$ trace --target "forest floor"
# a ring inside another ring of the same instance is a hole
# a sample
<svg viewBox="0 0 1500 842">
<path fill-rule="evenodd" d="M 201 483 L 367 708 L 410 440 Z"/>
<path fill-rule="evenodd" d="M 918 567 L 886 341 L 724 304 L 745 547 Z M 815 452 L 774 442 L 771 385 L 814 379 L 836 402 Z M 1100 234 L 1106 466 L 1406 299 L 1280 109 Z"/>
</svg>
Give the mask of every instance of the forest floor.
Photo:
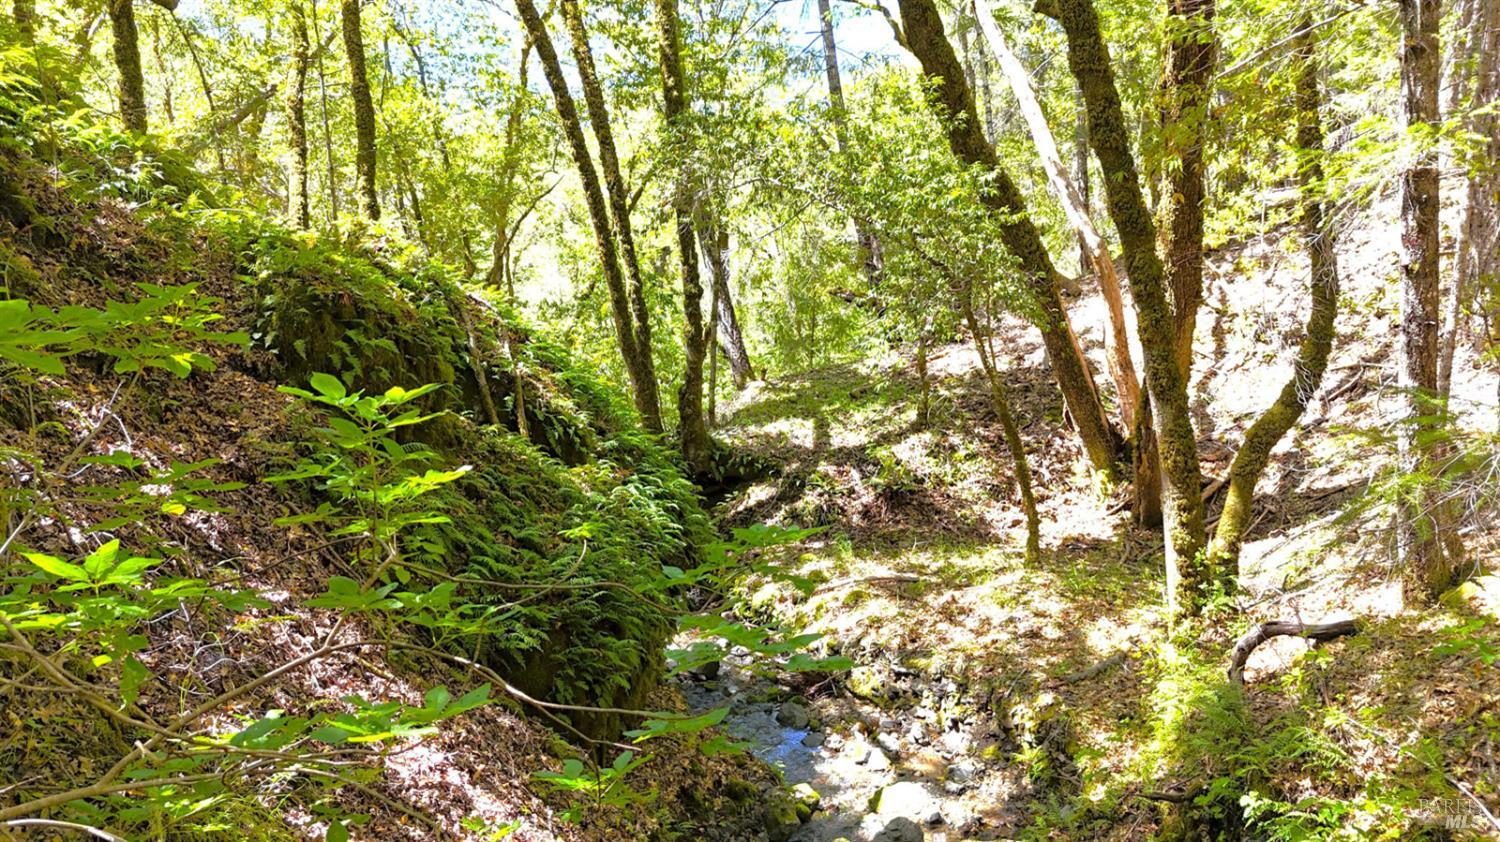
<svg viewBox="0 0 1500 842">
<path fill-rule="evenodd" d="M 1169 631 L 1162 610 L 1161 536 L 1131 524 L 1124 489 L 1099 489 L 1065 423 L 1033 329 L 1002 322 L 996 344 L 1039 490 L 1046 561 L 1030 568 L 1021 562 L 1022 523 L 1010 467 L 971 344 L 935 349 L 929 423 L 917 420 L 919 381 L 909 356 L 832 367 L 749 387 L 727 409 L 721 436 L 784 466 L 778 475 L 740 490 L 720 507 L 726 522 L 823 526 L 787 570 L 814 582 L 810 591 L 767 579 L 751 587 L 750 603 L 767 617 L 826 636 L 823 644 L 859 664 L 846 680 L 743 690 L 749 679 L 732 672 L 707 685 L 737 704 L 727 726 L 783 766 L 789 784 L 805 781 L 822 792 L 821 810 L 793 839 L 919 839 L 901 817 L 924 826 L 927 840 L 1036 837 L 1134 839 L 1173 828 L 1177 803 L 1196 803 L 1197 830 L 1239 826 L 1258 805 L 1281 800 L 1265 814 L 1302 813 L 1301 826 L 1389 837 L 1495 832 L 1481 809 L 1500 813 L 1500 677 L 1494 665 L 1500 586 L 1483 576 L 1454 604 L 1421 612 L 1403 609 L 1389 549 L 1386 511 L 1354 505 L 1388 457 L 1394 398 L 1394 231 L 1374 222 L 1347 234 L 1340 249 L 1345 281 L 1334 354 L 1318 398 L 1274 453 L 1242 560 L 1241 589 L 1212 631 Z M 1218 513 L 1225 476 L 1240 436 L 1289 376 L 1307 304 L 1305 263 L 1292 237 L 1265 237 L 1211 253 L 1191 392 L 1211 520 Z M 1365 632 L 1314 650 L 1299 638 L 1280 638 L 1255 651 L 1243 695 L 1223 677 L 1233 635 L 1262 619 L 1326 620 L 1367 619 Z M 1496 379 L 1460 347 L 1453 402 L 1469 424 L 1494 425 Z M 782 698 L 807 707 L 813 739 L 792 745 L 802 717 L 776 709 L 782 731 L 764 722 Z M 1472 560 L 1494 559 L 1497 535 L 1493 527 L 1466 534 Z M 1103 324 L 1103 304 L 1089 296 L 1071 306 L 1078 327 Z M 1102 336 L 1087 326 L 1081 336 L 1103 372 Z M 1293 825 L 1269 818 L 1261 831 L 1292 832 Z"/>
</svg>

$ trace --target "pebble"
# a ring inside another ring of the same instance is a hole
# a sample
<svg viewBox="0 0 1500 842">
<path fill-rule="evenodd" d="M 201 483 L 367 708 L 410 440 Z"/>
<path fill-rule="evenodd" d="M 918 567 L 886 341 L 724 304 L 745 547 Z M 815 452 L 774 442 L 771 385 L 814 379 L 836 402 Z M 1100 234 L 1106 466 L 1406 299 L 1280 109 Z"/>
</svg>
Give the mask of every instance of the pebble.
<svg viewBox="0 0 1500 842">
<path fill-rule="evenodd" d="M 825 742 L 825 737 L 823 733 L 814 731 L 809 733 L 801 740 L 801 744 L 805 747 L 812 748 L 817 748 L 822 746 Z"/>
</svg>

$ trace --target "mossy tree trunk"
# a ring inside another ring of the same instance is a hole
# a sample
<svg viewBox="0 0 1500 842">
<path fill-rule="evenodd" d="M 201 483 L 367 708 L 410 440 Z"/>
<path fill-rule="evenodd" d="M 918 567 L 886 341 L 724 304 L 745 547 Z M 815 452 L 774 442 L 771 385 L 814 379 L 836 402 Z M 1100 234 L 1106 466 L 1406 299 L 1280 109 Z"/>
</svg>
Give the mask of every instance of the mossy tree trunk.
<svg viewBox="0 0 1500 842">
<path fill-rule="evenodd" d="M 603 179 L 625 275 L 626 289 L 638 358 L 630 364 L 639 369 L 635 380 L 641 384 L 641 404 L 643 422 L 648 429 L 659 432 L 662 428 L 659 395 L 653 361 L 650 320 L 630 216 L 629 194 L 621 172 L 607 105 L 590 47 L 582 10 L 577 0 L 562 0 L 561 10 L 570 38 L 593 134 L 596 138 Z"/>
<path fill-rule="evenodd" d="M 1073 333 L 1058 287 L 1059 276 L 1029 214 L 1019 189 L 1000 164 L 993 148 L 984 136 L 962 66 L 946 37 L 942 20 L 933 0 L 900 0 L 904 45 L 917 57 L 927 78 L 935 84 L 935 102 L 948 129 L 949 145 L 956 157 L 968 165 L 978 165 L 994 175 L 980 196 L 987 206 L 1002 215 L 1002 241 L 1016 259 L 1030 293 L 1042 313 L 1038 323 L 1054 375 L 1094 470 L 1113 478 L 1116 473 L 1116 459 L 1122 446 L 1118 434 L 1109 423 L 1095 387 L 1089 366 Z"/>
<path fill-rule="evenodd" d="M 1251 520 L 1255 487 L 1269 460 L 1271 450 L 1294 425 L 1321 384 L 1333 342 L 1339 283 L 1336 253 L 1336 229 L 1321 195 L 1324 179 L 1323 167 L 1322 96 L 1319 87 L 1312 18 L 1304 15 L 1293 52 L 1298 63 L 1295 97 L 1302 209 L 1300 227 L 1310 264 L 1311 309 L 1292 375 L 1270 407 L 1250 426 L 1231 466 L 1226 499 L 1210 551 L 1218 563 L 1230 568 L 1237 563 L 1246 530 Z"/>
<path fill-rule="evenodd" d="M 1402 172 L 1400 182 L 1402 229 L 1402 292 L 1400 353 L 1398 382 L 1404 407 L 1398 440 L 1401 470 L 1412 477 L 1431 476 L 1436 456 L 1432 433 L 1439 422 L 1433 400 L 1437 383 L 1439 304 L 1439 176 L 1435 149 L 1428 148 Z M 1439 0 L 1399 0 L 1402 31 L 1401 86 L 1406 128 L 1429 127 L 1435 134 L 1438 110 L 1439 49 L 1438 36 L 1441 8 Z M 1396 516 L 1398 561 L 1402 568 L 1406 595 L 1412 601 L 1425 601 L 1443 592 L 1451 581 L 1453 568 L 1441 541 L 1441 508 L 1430 492 L 1431 479 L 1420 482 L 1421 489 L 1403 502 Z"/>
<path fill-rule="evenodd" d="M 704 329 L 701 302 L 703 294 L 695 243 L 690 144 L 692 129 L 687 104 L 688 94 L 681 56 L 677 0 L 654 0 L 655 23 L 665 116 L 672 143 L 681 151 L 674 157 L 682 163 L 673 188 L 673 205 L 683 287 L 684 332 L 683 341 L 685 360 L 684 378 L 678 397 L 680 442 L 684 457 L 691 471 L 702 475 L 709 470 L 711 448 L 703 411 L 703 372 L 707 339 Z"/>
<path fill-rule="evenodd" d="M 138 40 L 138 33 L 132 0 L 109 0 L 108 10 L 113 38 L 112 49 L 118 77 L 118 99 L 122 123 L 128 131 L 144 135 L 148 128 L 147 109 Z"/>
<path fill-rule="evenodd" d="M 13 18 L 16 25 L 23 38 L 23 42 L 29 44 L 35 39 L 35 0 L 14 0 L 13 7 Z"/>
<path fill-rule="evenodd" d="M 1108 50 L 1101 33 L 1098 16 L 1091 0 L 1058 0 L 1054 9 L 1067 34 L 1069 66 L 1082 91 L 1087 111 L 1089 137 L 1102 168 L 1109 211 L 1121 238 L 1127 273 L 1138 315 L 1138 329 L 1145 360 L 1145 376 L 1150 404 L 1160 421 L 1157 439 L 1164 483 L 1163 504 L 1167 550 L 1168 599 L 1171 610 L 1193 611 L 1201 586 L 1214 575 L 1202 557 L 1205 533 L 1196 437 L 1189 411 L 1185 378 L 1177 359 L 1174 327 L 1163 265 L 1155 247 L 1156 229 L 1143 197 L 1140 180 L 1130 145 Z"/>
<path fill-rule="evenodd" d="M 552 40 L 533 0 L 517 0 L 516 5 L 531 44 L 541 61 L 543 72 L 553 96 L 560 123 L 578 172 L 610 301 L 616 338 L 631 386 L 635 405 L 644 425 L 656 431 L 660 430 L 659 405 L 650 398 L 656 393 L 655 379 L 646 380 L 647 369 L 640 361 L 641 354 L 650 350 L 638 348 L 627 292 L 603 191 L 580 119 Z"/>
<path fill-rule="evenodd" d="M 341 0 L 341 20 L 343 40 L 350 74 L 350 95 L 353 108 L 356 133 L 355 159 L 360 213 L 369 220 L 379 220 L 380 212 L 376 183 L 377 162 L 375 117 L 368 77 L 360 11 L 360 0 Z"/>
<path fill-rule="evenodd" d="M 1169 160 L 1166 218 L 1166 272 L 1172 299 L 1176 356 L 1185 378 L 1190 378 L 1196 317 L 1202 298 L 1203 274 L 1203 204 L 1205 199 L 1204 142 L 1217 48 L 1213 28 L 1214 0 L 1168 0 L 1167 31 L 1167 65 L 1163 82 L 1163 160 Z"/>
</svg>

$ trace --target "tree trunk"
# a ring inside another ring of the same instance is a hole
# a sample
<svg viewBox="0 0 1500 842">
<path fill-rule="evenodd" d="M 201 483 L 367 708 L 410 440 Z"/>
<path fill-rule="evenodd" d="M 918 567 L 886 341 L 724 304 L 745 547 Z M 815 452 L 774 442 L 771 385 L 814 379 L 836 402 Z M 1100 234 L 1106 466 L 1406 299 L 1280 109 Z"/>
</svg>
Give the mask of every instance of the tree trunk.
<svg viewBox="0 0 1500 842">
<path fill-rule="evenodd" d="M 587 141 L 554 46 L 533 0 L 517 0 L 517 7 L 531 43 L 541 60 L 544 75 L 552 92 L 562 129 L 578 172 L 610 300 L 615 331 L 637 410 L 648 429 L 660 430 L 659 406 L 650 398 L 657 393 L 654 377 L 647 379 L 648 366 L 642 362 L 642 355 L 651 351 L 637 347 L 630 307 L 604 196 Z"/>
<path fill-rule="evenodd" d="M 960 296 L 962 314 L 969 327 L 989 388 L 993 409 L 999 419 L 1006 444 L 1012 460 L 1026 524 L 1026 532 L 1024 558 L 1027 564 L 1036 564 L 1040 562 L 1039 516 L 1033 491 L 1032 479 L 1022 440 L 1011 410 L 1007 391 L 995 368 L 992 356 L 986 345 L 985 335 L 974 314 L 969 290 L 962 290 Z"/>
<path fill-rule="evenodd" d="M 1324 178 L 1323 167 L 1322 95 L 1319 89 L 1312 18 L 1305 15 L 1299 25 L 1302 34 L 1296 40 L 1294 53 L 1299 66 L 1295 93 L 1302 202 L 1301 228 L 1310 263 L 1311 310 L 1292 375 L 1273 404 L 1250 426 L 1230 468 L 1227 496 L 1209 554 L 1229 570 L 1237 564 L 1245 532 L 1251 520 L 1255 487 L 1269 460 L 1273 448 L 1300 417 L 1320 385 L 1332 347 L 1339 286 L 1339 277 L 1335 250 L 1336 230 L 1321 196 Z"/>
<path fill-rule="evenodd" d="M 706 423 L 711 432 L 717 425 L 717 404 L 718 362 L 719 354 L 717 350 L 715 339 L 719 331 L 720 317 L 718 288 L 716 283 L 710 291 L 710 320 L 706 345 L 706 352 L 708 356 L 708 369 Z"/>
<path fill-rule="evenodd" d="M 377 162 L 374 107 L 369 86 L 361 27 L 360 0 L 342 0 L 341 7 L 342 34 L 350 73 L 350 93 L 356 131 L 356 166 L 360 214 L 369 220 L 378 220 L 381 215 L 376 187 L 376 174 Z"/>
<path fill-rule="evenodd" d="M 843 95 L 830 0 L 818 0 L 825 74 L 827 83 L 837 146 L 841 152 L 848 147 L 846 102 Z M 862 271 L 871 290 L 878 286 L 883 270 L 883 261 L 880 240 L 874 232 L 866 228 L 859 220 L 855 220 L 856 234 Z"/>
<path fill-rule="evenodd" d="M 1059 0 L 1056 11 L 1068 37 L 1068 64 L 1083 93 L 1088 114 L 1088 134 L 1101 165 L 1110 214 L 1121 237 L 1129 281 L 1138 315 L 1138 330 L 1145 357 L 1145 377 L 1151 406 L 1161 421 L 1157 438 L 1165 486 L 1163 498 L 1167 553 L 1167 585 L 1170 611 L 1195 611 L 1201 586 L 1212 577 L 1212 572 L 1200 557 L 1205 533 L 1196 437 L 1189 411 L 1185 380 L 1175 350 L 1173 322 L 1164 268 L 1155 248 L 1155 226 L 1143 199 L 1140 180 L 1130 146 L 1108 52 L 1092 0 Z"/>
<path fill-rule="evenodd" d="M 977 165 L 994 174 L 980 196 L 984 203 L 1002 216 L 1002 240 L 1007 250 L 1017 259 L 1027 287 L 1041 311 L 1039 327 L 1055 377 L 1093 468 L 1111 478 L 1116 474 L 1115 460 L 1121 446 L 1117 432 L 1110 426 L 1097 393 L 1088 364 L 1073 333 L 1058 287 L 1059 275 L 1027 211 L 1023 197 L 981 131 L 973 98 L 964 80 L 963 69 L 945 36 L 942 20 L 932 0 L 901 0 L 900 7 L 906 45 L 920 61 L 925 75 L 935 83 L 935 103 L 940 109 L 952 151 L 964 164 Z"/>
<path fill-rule="evenodd" d="M 35 39 L 35 0 L 14 0 L 13 9 L 13 17 L 18 30 L 22 34 L 23 44 L 32 45 Z"/>
<path fill-rule="evenodd" d="M 709 266 L 711 282 L 714 330 L 711 334 L 718 342 L 730 364 L 731 376 L 736 390 L 742 389 L 755 375 L 737 317 L 730 291 L 729 276 L 729 232 L 716 218 L 702 224 L 698 232 L 701 246 Z"/>
<path fill-rule="evenodd" d="M 599 161 L 625 273 L 626 291 L 630 307 L 634 341 L 639 353 L 640 376 L 643 390 L 643 423 L 649 430 L 660 432 L 662 428 L 651 341 L 649 312 L 645 302 L 643 285 L 630 218 L 629 197 L 620 169 L 607 106 L 591 52 L 582 11 L 577 0 L 562 0 L 561 9 L 570 37 L 592 129 L 598 145 Z"/>
<path fill-rule="evenodd" d="M 1168 0 L 1168 40 L 1163 115 L 1164 160 L 1175 162 L 1169 169 L 1166 218 L 1166 268 L 1168 285 L 1172 295 L 1177 360 L 1185 378 L 1191 378 L 1196 313 L 1202 301 L 1203 271 L 1204 140 L 1217 46 L 1213 30 L 1214 0 Z"/>
<path fill-rule="evenodd" d="M 494 240 L 492 246 L 492 262 L 486 281 L 493 286 L 508 284 L 513 298 L 513 279 L 508 277 L 507 268 L 511 244 L 509 235 L 510 211 L 517 191 L 515 183 L 520 161 L 519 129 L 526 97 L 530 54 L 533 44 L 528 36 L 523 43 L 518 60 L 516 95 L 510 103 L 506 118 L 499 184 L 493 212 Z"/>
<path fill-rule="evenodd" d="M 327 187 L 329 195 L 329 221 L 331 225 L 337 223 L 339 215 L 339 195 L 337 181 L 337 169 L 333 151 L 328 100 L 328 89 L 323 60 L 323 51 L 319 50 L 316 60 L 321 108 L 321 119 L 323 134 L 326 169 Z M 321 42 L 321 38 L 317 0 L 311 0 L 311 15 L 314 38 Z"/>
<path fill-rule="evenodd" d="M 655 22 L 663 90 L 664 112 L 671 140 L 679 149 L 678 160 L 685 162 L 674 184 L 673 202 L 683 286 L 685 371 L 679 398 L 679 436 L 684 457 L 692 473 L 702 475 L 709 472 L 711 447 L 703 412 L 703 370 L 706 341 L 701 310 L 702 290 L 694 239 L 693 200 L 686 154 L 691 131 L 687 102 L 688 94 L 681 60 L 677 0 L 654 0 Z"/>
<path fill-rule="evenodd" d="M 113 54 L 118 75 L 118 96 L 121 119 L 126 130 L 138 134 L 143 134 L 148 130 L 147 113 L 137 31 L 132 0 L 109 0 L 108 8 L 113 38 Z"/>
<path fill-rule="evenodd" d="M 1427 150 L 1401 174 L 1402 259 L 1401 355 L 1398 374 L 1404 417 L 1398 441 L 1402 471 L 1415 476 L 1431 473 L 1434 454 L 1431 432 L 1435 429 L 1433 399 L 1436 387 L 1439 311 L 1439 175 L 1434 151 Z M 1399 0 L 1402 35 L 1401 78 L 1405 123 L 1409 131 L 1423 125 L 1436 132 L 1438 101 L 1440 0 Z M 1430 491 L 1423 489 L 1404 502 L 1397 516 L 1397 554 L 1403 570 L 1406 596 L 1416 603 L 1435 597 L 1447 588 L 1454 572 L 1442 549 L 1440 508 Z"/>
<path fill-rule="evenodd" d="M 1446 397 L 1450 390 L 1453 359 L 1462 310 L 1477 291 L 1493 324 L 1500 317 L 1500 259 L 1500 115 L 1493 109 L 1471 116 L 1467 127 L 1472 135 L 1486 139 L 1468 164 L 1469 175 L 1464 213 L 1459 233 L 1454 289 L 1439 367 L 1439 391 Z M 1500 0 L 1473 0 L 1467 53 L 1475 58 L 1472 81 L 1471 108 L 1500 102 Z M 1463 66 L 1463 60 L 1455 60 L 1454 65 Z"/>
<path fill-rule="evenodd" d="M 1105 327 L 1108 368 L 1117 389 L 1121 427 L 1130 435 L 1134 429 L 1139 399 L 1139 384 L 1130 351 L 1124 314 L 1123 296 L 1113 261 L 1106 245 L 1093 224 L 1085 200 L 1070 178 L 1040 104 L 1031 88 L 1029 74 L 1012 51 L 995 22 L 990 0 L 976 0 L 979 25 L 1018 103 L 1053 192 L 1065 211 L 1065 215 L 1082 242 L 1099 280 L 1100 289 L 1110 315 Z"/>
</svg>

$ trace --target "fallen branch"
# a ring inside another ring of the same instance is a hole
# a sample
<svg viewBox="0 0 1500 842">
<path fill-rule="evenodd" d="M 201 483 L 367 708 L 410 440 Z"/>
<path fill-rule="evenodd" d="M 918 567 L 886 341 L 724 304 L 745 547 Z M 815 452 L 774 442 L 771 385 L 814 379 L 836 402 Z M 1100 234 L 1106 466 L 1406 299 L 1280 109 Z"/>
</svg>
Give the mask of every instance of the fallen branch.
<svg viewBox="0 0 1500 842">
<path fill-rule="evenodd" d="M 1065 684 L 1073 684 L 1093 678 L 1126 663 L 1130 650 L 1122 650 L 1110 656 L 1091 665 L 1061 676 L 1058 680 Z"/>
<path fill-rule="evenodd" d="M 1359 633 L 1363 622 L 1357 618 L 1319 624 L 1309 624 L 1296 621 L 1269 621 L 1261 624 L 1240 638 L 1231 650 L 1231 662 L 1228 672 L 1229 679 L 1237 686 L 1244 686 L 1244 669 L 1248 659 L 1255 649 L 1268 640 L 1280 636 L 1296 636 L 1321 642 Z"/>
</svg>

